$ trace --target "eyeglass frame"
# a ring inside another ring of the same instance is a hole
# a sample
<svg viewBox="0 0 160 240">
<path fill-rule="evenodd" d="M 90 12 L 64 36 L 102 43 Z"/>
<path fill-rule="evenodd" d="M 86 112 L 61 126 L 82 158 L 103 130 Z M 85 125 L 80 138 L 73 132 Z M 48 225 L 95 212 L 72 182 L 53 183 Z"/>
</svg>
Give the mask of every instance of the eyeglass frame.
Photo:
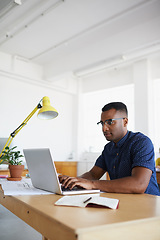
<svg viewBox="0 0 160 240">
<path fill-rule="evenodd" d="M 120 118 L 108 119 L 103 122 L 104 121 L 100 121 L 96 124 L 99 125 L 101 122 L 102 127 L 103 127 L 105 123 L 106 127 L 107 125 L 111 126 L 112 125 L 114 120 L 126 119 L 125 118 L 127 117 L 122 117 L 124 118 Z M 110 124 L 109 122 L 110 120 Z"/>
</svg>

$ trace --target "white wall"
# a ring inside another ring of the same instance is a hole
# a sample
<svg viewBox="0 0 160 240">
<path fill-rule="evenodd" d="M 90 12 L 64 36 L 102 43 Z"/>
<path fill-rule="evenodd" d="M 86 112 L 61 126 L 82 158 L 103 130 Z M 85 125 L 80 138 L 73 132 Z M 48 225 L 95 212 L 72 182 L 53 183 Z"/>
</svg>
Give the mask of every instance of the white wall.
<svg viewBox="0 0 160 240">
<path fill-rule="evenodd" d="M 123 64 L 116 67 L 114 67 L 86 76 L 82 78 L 82 93 L 87 94 L 98 91 L 125 85 L 130 84 L 134 84 L 134 100 L 135 98 L 134 107 L 134 115 L 135 129 L 133 130 L 142 132 L 150 137 L 155 145 L 157 140 L 155 137 L 154 131 L 157 131 L 154 127 L 154 105 L 153 82 L 155 78 L 160 78 L 160 54 L 157 53 L 151 57 L 146 58 L 129 63 L 127 65 Z M 113 95 L 113 100 L 118 97 Z M 160 145 L 160 143 L 156 144 Z"/>
<path fill-rule="evenodd" d="M 102 90 L 119 86 L 127 85 L 133 83 L 133 73 L 132 66 L 128 66 L 126 67 L 120 68 L 116 68 L 116 67 L 111 69 L 102 71 L 103 72 L 98 72 L 92 75 L 83 78 L 82 91 L 85 93 L 87 93 Z"/>
<path fill-rule="evenodd" d="M 135 131 L 141 131 L 148 135 L 154 143 L 154 137 L 151 128 L 153 121 L 149 116 L 151 117 L 152 101 L 141 101 L 143 96 L 145 100 L 149 96 L 151 91 L 148 79 L 152 82 L 155 78 L 160 78 L 160 57 L 156 58 L 144 59 L 143 62 L 139 61 L 117 67 L 111 68 L 104 71 L 81 79 L 76 79 L 71 73 L 56 80 L 51 78 L 48 81 L 43 79 L 43 70 L 40 66 L 25 62 L 21 59 L 13 58 L 6 54 L 0 54 L 0 110 L 1 114 L 0 121 L 0 137 L 8 137 L 11 132 L 18 126 L 35 107 L 43 96 L 49 96 L 52 104 L 58 110 L 59 115 L 56 119 L 48 121 L 42 121 L 36 118 L 36 113 L 30 120 L 25 128 L 17 135 L 15 140 L 18 141 L 22 148 L 37 147 L 50 147 L 56 160 L 67 160 L 70 154 L 74 152 L 75 160 L 80 160 L 84 149 L 83 118 L 84 111 L 83 106 L 83 94 L 85 94 L 128 84 L 134 84 L 136 90 L 134 98 L 136 98 L 135 117 L 138 123 L 135 127 Z M 137 76 L 140 76 L 140 69 L 142 70 L 143 84 L 140 84 L 141 79 L 137 80 Z M 145 120 L 143 117 L 143 112 L 145 108 Z M 148 60 L 150 64 L 145 64 Z M 144 108 L 139 108 L 140 104 Z M 143 68 L 139 67 L 143 64 Z"/>
<path fill-rule="evenodd" d="M 74 151 L 74 139 L 75 123 L 74 118 L 75 104 L 75 94 L 66 91 L 62 88 L 63 92 L 50 83 L 46 83 L 40 78 L 42 75 L 41 69 L 37 67 L 32 70 L 32 66 L 28 66 L 29 71 L 27 76 L 24 74 L 26 70 L 25 67 L 23 72 L 22 64 L 24 66 L 23 61 L 20 65 L 19 73 L 17 66 L 14 61 L 15 68 L 11 68 L 13 67 L 12 63 L 8 61 L 8 70 L 1 66 L 0 73 L 0 114 L 1 112 L 0 121 L 0 137 L 9 137 L 10 133 L 17 128 L 36 106 L 43 97 L 46 96 L 50 97 L 51 105 L 56 108 L 59 113 L 58 118 L 51 120 L 40 120 L 36 117 L 37 113 L 30 119 L 28 123 L 17 135 L 14 140 L 16 144 L 20 145 L 21 148 L 32 148 L 49 147 L 53 153 L 54 159 L 57 160 L 65 160 L 69 157 L 70 153 Z"/>
</svg>

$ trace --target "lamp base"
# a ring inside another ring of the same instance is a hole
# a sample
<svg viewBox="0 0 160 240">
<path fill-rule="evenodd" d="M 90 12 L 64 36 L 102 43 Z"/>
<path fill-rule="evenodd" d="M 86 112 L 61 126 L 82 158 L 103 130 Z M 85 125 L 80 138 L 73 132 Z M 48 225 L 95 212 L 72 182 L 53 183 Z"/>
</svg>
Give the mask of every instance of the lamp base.
<svg viewBox="0 0 160 240">
<path fill-rule="evenodd" d="M 18 178 L 16 178 L 8 177 L 7 180 L 10 181 L 21 181 L 22 177 Z"/>
</svg>

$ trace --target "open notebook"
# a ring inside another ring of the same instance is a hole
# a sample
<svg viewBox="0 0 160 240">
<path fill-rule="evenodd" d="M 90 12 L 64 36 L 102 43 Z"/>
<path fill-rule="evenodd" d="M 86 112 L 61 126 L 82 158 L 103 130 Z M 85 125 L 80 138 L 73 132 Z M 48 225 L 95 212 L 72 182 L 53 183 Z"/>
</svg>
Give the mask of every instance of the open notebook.
<svg viewBox="0 0 160 240">
<path fill-rule="evenodd" d="M 94 193 L 100 192 L 99 190 L 95 190 L 77 189 L 77 188 L 72 190 L 66 189 L 62 190 L 61 185 L 59 181 L 57 172 L 55 166 L 54 162 L 51 155 L 50 150 L 47 148 L 44 148 L 40 149 L 25 149 L 23 150 L 28 168 L 32 183 L 35 188 L 37 188 L 55 193 L 63 195 L 77 194 L 81 194 Z"/>
</svg>

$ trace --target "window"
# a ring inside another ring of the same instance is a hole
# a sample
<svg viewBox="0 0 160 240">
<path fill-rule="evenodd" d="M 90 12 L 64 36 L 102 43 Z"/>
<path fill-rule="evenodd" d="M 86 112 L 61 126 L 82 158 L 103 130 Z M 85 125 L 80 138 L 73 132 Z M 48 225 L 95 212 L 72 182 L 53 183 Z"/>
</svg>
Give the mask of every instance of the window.
<svg viewBox="0 0 160 240">
<path fill-rule="evenodd" d="M 153 133 L 154 137 L 154 141 L 153 139 L 154 144 L 155 152 L 158 152 L 160 147 L 160 79 L 157 79 L 153 81 L 153 89 L 154 103 L 153 107 L 154 117 L 153 125 L 154 123 L 154 135 Z"/>
<path fill-rule="evenodd" d="M 84 122 L 84 135 L 83 133 L 84 140 L 83 142 L 84 146 L 84 150 L 88 152 L 101 152 L 103 149 L 105 144 L 107 143 L 105 138 L 102 133 L 101 127 L 97 125 L 97 123 L 100 119 L 101 115 L 101 110 L 104 105 L 110 102 L 116 101 L 120 101 L 126 104 L 128 109 L 129 114 L 129 118 L 128 129 L 134 131 L 134 84 L 129 84 L 131 85 L 127 85 L 103 90 L 104 91 L 99 91 L 92 93 L 85 93 L 83 97 Z"/>
</svg>

